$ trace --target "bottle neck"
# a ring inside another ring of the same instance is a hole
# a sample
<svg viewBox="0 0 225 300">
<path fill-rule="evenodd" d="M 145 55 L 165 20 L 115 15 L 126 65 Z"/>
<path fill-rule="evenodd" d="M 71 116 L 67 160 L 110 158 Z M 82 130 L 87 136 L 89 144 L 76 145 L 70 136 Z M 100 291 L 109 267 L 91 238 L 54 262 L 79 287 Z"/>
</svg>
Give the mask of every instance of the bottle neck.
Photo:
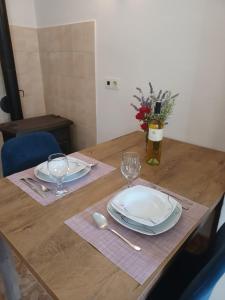
<svg viewBox="0 0 225 300">
<path fill-rule="evenodd" d="M 159 115 L 161 111 L 161 102 L 156 102 L 154 110 L 154 114 L 157 115 Z"/>
</svg>

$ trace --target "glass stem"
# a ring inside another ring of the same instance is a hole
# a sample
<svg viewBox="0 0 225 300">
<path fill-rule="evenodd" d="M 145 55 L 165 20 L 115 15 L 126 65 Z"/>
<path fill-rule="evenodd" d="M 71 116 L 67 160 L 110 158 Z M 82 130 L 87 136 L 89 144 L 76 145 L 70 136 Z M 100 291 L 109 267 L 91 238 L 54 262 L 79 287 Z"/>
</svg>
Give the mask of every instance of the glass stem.
<svg viewBox="0 0 225 300">
<path fill-rule="evenodd" d="M 58 178 L 56 183 L 57 183 L 56 189 L 58 193 L 59 192 L 63 190 L 63 186 L 62 179 L 60 178 Z"/>
<path fill-rule="evenodd" d="M 132 180 L 128 179 L 127 182 L 128 180 L 128 187 L 129 189 L 132 185 Z"/>
</svg>

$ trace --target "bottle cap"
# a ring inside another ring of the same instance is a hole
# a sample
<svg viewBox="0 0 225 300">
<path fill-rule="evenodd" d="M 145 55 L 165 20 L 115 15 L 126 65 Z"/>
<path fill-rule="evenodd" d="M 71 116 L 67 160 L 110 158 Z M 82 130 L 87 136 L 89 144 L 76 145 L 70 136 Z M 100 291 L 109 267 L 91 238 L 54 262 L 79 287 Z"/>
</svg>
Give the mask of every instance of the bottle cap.
<svg viewBox="0 0 225 300">
<path fill-rule="evenodd" d="M 156 102 L 154 112 L 156 114 L 160 114 L 161 110 L 161 102 L 157 101 L 159 102 Z"/>
</svg>

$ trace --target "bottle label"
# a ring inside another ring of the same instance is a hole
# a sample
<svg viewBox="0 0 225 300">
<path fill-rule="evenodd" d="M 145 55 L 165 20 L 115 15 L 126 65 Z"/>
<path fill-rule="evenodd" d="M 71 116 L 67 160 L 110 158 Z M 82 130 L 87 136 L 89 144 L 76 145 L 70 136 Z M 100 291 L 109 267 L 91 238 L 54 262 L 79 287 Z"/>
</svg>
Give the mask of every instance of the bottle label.
<svg viewBox="0 0 225 300">
<path fill-rule="evenodd" d="M 152 141 L 156 141 L 157 142 L 162 140 L 163 138 L 163 129 L 159 129 L 149 128 L 148 139 Z"/>
</svg>

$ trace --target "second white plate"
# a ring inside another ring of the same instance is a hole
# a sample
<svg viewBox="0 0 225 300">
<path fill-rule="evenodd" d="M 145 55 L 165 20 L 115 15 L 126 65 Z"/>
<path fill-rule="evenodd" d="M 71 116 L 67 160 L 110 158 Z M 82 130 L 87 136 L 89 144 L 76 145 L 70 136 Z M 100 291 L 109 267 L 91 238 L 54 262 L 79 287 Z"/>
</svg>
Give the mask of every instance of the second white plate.
<svg viewBox="0 0 225 300">
<path fill-rule="evenodd" d="M 67 159 L 68 159 L 68 163 L 69 167 L 67 176 L 70 176 L 81 171 L 81 170 L 86 169 L 84 168 L 88 165 L 84 162 L 83 162 L 80 160 L 71 156 L 68 156 Z M 40 173 L 44 173 L 43 174 L 48 176 L 49 175 L 48 166 L 48 162 L 46 161 L 40 164 L 36 167 Z"/>
<path fill-rule="evenodd" d="M 87 166 L 79 172 L 68 176 L 68 175 L 64 178 L 63 182 L 71 182 L 75 180 L 79 179 L 85 176 L 91 171 L 91 167 L 89 166 Z M 36 167 L 34 170 L 34 175 L 39 179 L 43 181 L 51 183 L 55 183 L 54 179 L 48 175 L 42 174 L 44 173 L 39 172 L 38 168 Z"/>
</svg>

